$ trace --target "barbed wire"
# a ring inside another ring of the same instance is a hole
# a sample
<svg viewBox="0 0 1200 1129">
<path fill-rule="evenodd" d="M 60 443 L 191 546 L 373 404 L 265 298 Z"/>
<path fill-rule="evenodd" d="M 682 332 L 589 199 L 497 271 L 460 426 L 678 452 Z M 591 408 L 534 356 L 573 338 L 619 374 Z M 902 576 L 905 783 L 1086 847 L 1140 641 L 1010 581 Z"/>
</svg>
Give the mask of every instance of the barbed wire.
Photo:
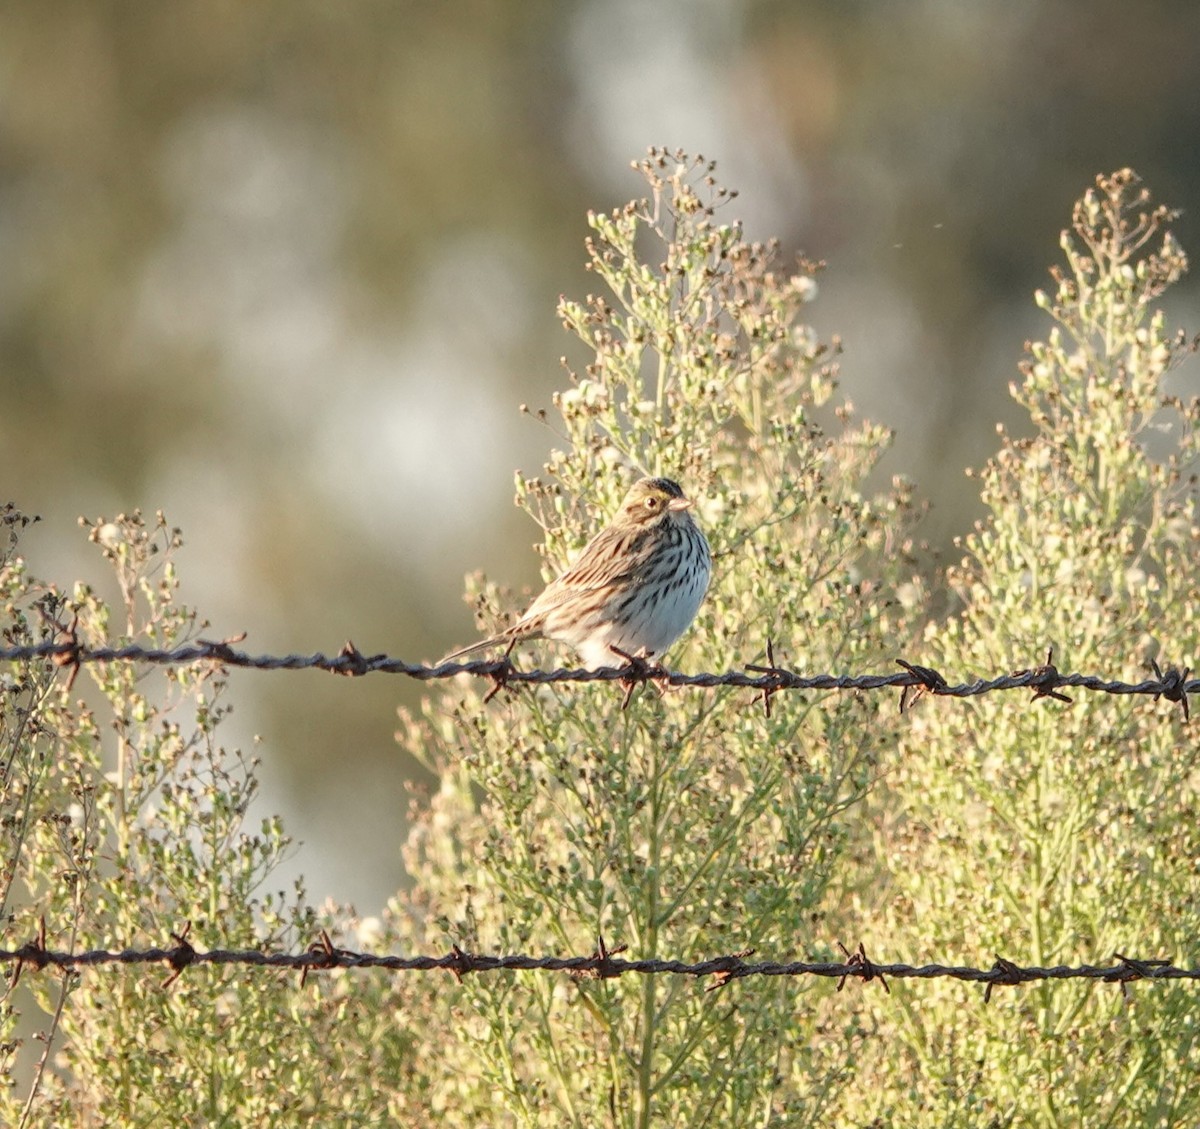
<svg viewBox="0 0 1200 1129">
<path fill-rule="evenodd" d="M 406 956 L 367 953 L 336 947 L 324 930 L 319 940 L 302 952 L 272 952 L 261 949 L 196 949 L 188 940 L 190 922 L 172 936 L 173 947 L 66 952 L 47 949 L 44 920 L 37 936 L 16 950 L 0 950 L 0 965 L 16 966 L 10 984 L 15 985 L 25 969 L 74 971 L 106 965 L 166 965 L 172 970 L 162 986 L 168 987 L 189 968 L 200 965 L 231 965 L 302 972 L 302 983 L 309 973 L 321 971 L 379 969 L 395 972 L 450 971 L 459 981 L 468 974 L 519 971 L 564 972 L 578 979 L 611 979 L 626 975 L 670 975 L 713 979 L 707 990 L 716 990 L 735 980 L 758 977 L 814 977 L 837 980 L 839 992 L 848 980 L 880 981 L 886 992 L 888 979 L 951 979 L 985 985 L 985 1004 L 994 988 L 1043 981 L 1085 980 L 1126 985 L 1134 981 L 1200 981 L 1200 969 L 1178 967 L 1165 960 L 1131 958 L 1116 952 L 1114 964 L 1106 966 L 1020 966 L 999 956 L 989 968 L 932 964 L 878 963 L 869 959 L 861 942 L 854 952 L 839 944 L 846 959 L 840 962 L 778 961 L 749 961 L 753 948 L 694 962 L 660 958 L 623 959 L 624 945 L 609 949 L 601 937 L 591 956 L 532 956 L 524 954 L 491 955 L 467 952 L 456 946 L 443 956 Z"/>
<path fill-rule="evenodd" d="M 1190 716 L 1188 695 L 1200 691 L 1200 679 L 1189 679 L 1190 668 L 1160 668 L 1155 661 L 1148 664 L 1155 676 L 1136 683 L 1060 671 L 1052 664 L 1053 648 L 1049 648 L 1044 663 L 1000 676 L 952 684 L 936 669 L 896 659 L 903 672 L 861 675 L 803 674 L 775 665 L 773 643 L 767 642 L 767 664 L 748 664 L 741 670 L 687 674 L 628 656 L 625 666 L 592 670 L 566 668 L 519 670 L 508 658 L 434 664 L 411 663 L 383 654 L 365 656 L 349 641 L 335 657 L 323 654 L 253 655 L 234 647 L 244 636 L 226 640 L 199 640 L 168 650 L 135 645 L 89 648 L 76 639 L 72 628 L 63 628 L 56 639 L 36 644 L 0 647 L 0 661 L 16 662 L 45 659 L 70 670 L 72 680 L 82 664 L 120 662 L 178 665 L 209 662 L 222 666 L 262 670 L 317 669 L 348 676 L 387 673 L 425 681 L 448 679 L 463 673 L 493 681 L 488 698 L 507 686 L 526 684 L 617 682 L 626 689 L 626 705 L 635 686 L 648 682 L 674 687 L 734 687 L 757 691 L 769 716 L 772 695 L 779 692 L 812 690 L 867 691 L 895 688 L 901 689 L 901 711 L 925 694 L 962 699 L 998 691 L 1030 689 L 1034 700 L 1045 698 L 1071 702 L 1064 689 L 1079 689 L 1116 695 L 1146 695 L 1180 704 L 1186 721 Z"/>
</svg>

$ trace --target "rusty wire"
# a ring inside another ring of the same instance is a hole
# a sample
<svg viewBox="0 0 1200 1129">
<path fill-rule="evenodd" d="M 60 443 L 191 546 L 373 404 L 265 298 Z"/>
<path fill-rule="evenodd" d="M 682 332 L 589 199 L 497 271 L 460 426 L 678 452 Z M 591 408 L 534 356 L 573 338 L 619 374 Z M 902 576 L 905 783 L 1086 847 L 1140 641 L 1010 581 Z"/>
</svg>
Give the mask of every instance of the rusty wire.
<svg viewBox="0 0 1200 1129">
<path fill-rule="evenodd" d="M 428 665 L 407 662 L 382 654 L 365 656 L 350 642 L 335 657 L 323 654 L 253 655 L 232 646 L 242 638 L 218 641 L 200 640 L 168 650 L 132 645 L 93 648 L 82 645 L 70 629 L 63 629 L 54 641 L 0 648 L 0 661 L 49 660 L 75 674 L 82 664 L 120 662 L 176 665 L 209 662 L 222 666 L 264 670 L 316 669 L 351 676 L 381 673 L 401 675 L 422 681 L 447 679 L 463 673 L 492 680 L 494 693 L 504 687 L 522 684 L 617 682 L 626 689 L 647 681 L 674 687 L 734 687 L 757 691 L 769 713 L 771 696 L 781 691 L 868 691 L 892 688 L 901 689 L 901 709 L 925 694 L 963 699 L 996 691 L 1029 689 L 1036 699 L 1072 700 L 1063 689 L 1079 689 L 1118 695 L 1146 695 L 1180 704 L 1186 720 L 1189 716 L 1188 695 L 1200 691 L 1200 679 L 1189 679 L 1190 668 L 1160 668 L 1151 661 L 1154 677 L 1134 683 L 1082 674 L 1060 672 L 1052 663 L 1052 650 L 1048 650 L 1044 663 L 996 677 L 952 684 L 937 670 L 898 659 L 902 672 L 860 675 L 803 674 L 774 664 L 772 645 L 768 644 L 768 665 L 749 664 L 743 670 L 686 674 L 638 659 L 621 666 L 594 670 L 559 668 L 548 670 L 518 670 L 508 658 Z"/>
<path fill-rule="evenodd" d="M 327 932 L 303 952 L 272 952 L 259 949 L 197 949 L 187 940 L 191 923 L 172 935 L 174 946 L 116 950 L 96 949 L 77 952 L 56 951 L 46 947 L 44 923 L 36 937 L 15 950 L 0 950 L 0 965 L 14 966 L 11 982 L 15 983 L 25 969 L 75 971 L 106 965 L 164 965 L 172 970 L 162 986 L 169 986 L 189 968 L 200 965 L 233 965 L 309 973 L 333 970 L 380 969 L 393 972 L 446 970 L 459 979 L 471 973 L 526 971 L 564 972 L 577 979 L 610 979 L 630 974 L 671 975 L 712 979 L 706 990 L 720 989 L 735 980 L 757 977 L 814 977 L 837 980 L 839 991 L 848 980 L 879 981 L 887 991 L 887 979 L 951 979 L 985 985 L 985 1003 L 994 988 L 1038 981 L 1084 980 L 1125 985 L 1133 981 L 1200 981 L 1200 969 L 1177 967 L 1162 959 L 1139 960 L 1116 953 L 1114 965 L 1023 967 L 998 956 L 989 968 L 932 964 L 878 963 L 869 959 L 861 942 L 854 952 L 841 947 L 846 959 L 840 962 L 776 961 L 748 961 L 753 949 L 693 962 L 670 959 L 626 959 L 619 956 L 626 946 L 609 949 L 601 937 L 591 956 L 531 956 L 523 954 L 490 955 L 467 952 L 456 946 L 443 956 L 405 956 L 359 952 L 334 946 Z"/>
</svg>

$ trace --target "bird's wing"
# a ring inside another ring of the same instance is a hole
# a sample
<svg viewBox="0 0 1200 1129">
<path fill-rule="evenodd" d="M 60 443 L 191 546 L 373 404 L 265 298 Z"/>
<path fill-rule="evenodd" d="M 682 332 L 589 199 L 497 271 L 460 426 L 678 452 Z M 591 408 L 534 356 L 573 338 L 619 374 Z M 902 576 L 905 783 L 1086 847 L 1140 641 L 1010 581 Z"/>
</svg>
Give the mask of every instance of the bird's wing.
<svg viewBox="0 0 1200 1129">
<path fill-rule="evenodd" d="M 636 569 L 636 557 L 631 551 L 631 537 L 627 531 L 609 527 L 602 531 L 587 544 L 574 564 L 552 582 L 534 601 L 518 623 L 542 621 L 546 616 L 569 602 L 594 594 L 601 593 L 631 580 Z"/>
</svg>

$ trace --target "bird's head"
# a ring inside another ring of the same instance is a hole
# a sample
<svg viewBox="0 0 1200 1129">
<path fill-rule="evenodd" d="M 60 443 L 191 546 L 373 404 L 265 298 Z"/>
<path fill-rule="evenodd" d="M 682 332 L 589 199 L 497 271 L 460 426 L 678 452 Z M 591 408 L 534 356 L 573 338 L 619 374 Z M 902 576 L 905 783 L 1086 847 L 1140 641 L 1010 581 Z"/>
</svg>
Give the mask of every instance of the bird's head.
<svg viewBox="0 0 1200 1129">
<path fill-rule="evenodd" d="M 685 496 L 681 487 L 675 482 L 666 478 L 644 478 L 632 486 L 622 503 L 617 520 L 626 525 L 644 526 L 664 521 L 682 519 L 693 503 Z"/>
</svg>

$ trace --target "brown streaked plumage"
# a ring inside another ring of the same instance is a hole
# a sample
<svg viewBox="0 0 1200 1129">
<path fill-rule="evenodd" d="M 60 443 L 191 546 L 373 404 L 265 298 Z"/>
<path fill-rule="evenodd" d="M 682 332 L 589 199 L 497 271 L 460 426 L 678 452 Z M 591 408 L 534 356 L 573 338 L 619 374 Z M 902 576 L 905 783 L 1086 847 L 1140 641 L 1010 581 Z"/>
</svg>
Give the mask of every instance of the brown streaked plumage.
<svg viewBox="0 0 1200 1129">
<path fill-rule="evenodd" d="M 646 658 L 660 656 L 692 623 L 706 592 L 711 572 L 711 557 L 707 541 L 689 512 L 692 504 L 677 483 L 667 478 L 643 478 L 630 489 L 612 522 L 589 542 L 575 563 L 544 590 L 516 623 L 500 634 L 455 652 L 442 661 L 448 662 L 482 650 L 528 639 L 546 638 L 570 644 L 590 669 L 626 665 L 616 650 Z"/>
</svg>

